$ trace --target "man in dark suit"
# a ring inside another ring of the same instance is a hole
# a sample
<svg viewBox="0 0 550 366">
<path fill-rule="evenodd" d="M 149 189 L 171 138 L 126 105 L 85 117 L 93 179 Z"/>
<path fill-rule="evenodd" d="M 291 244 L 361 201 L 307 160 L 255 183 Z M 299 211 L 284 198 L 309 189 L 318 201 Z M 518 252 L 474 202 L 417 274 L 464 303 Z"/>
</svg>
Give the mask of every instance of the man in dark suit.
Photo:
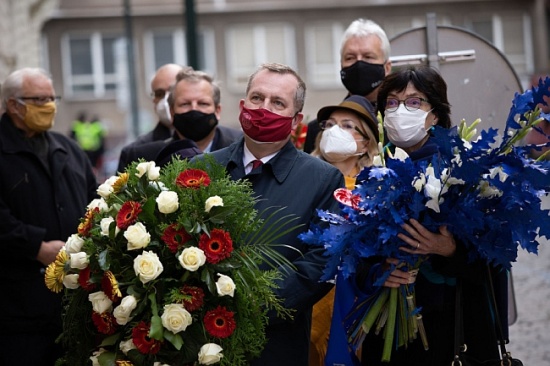
<svg viewBox="0 0 550 366">
<path fill-rule="evenodd" d="M 182 71 L 177 75 L 176 80 L 167 100 L 172 118 L 174 130 L 174 134 L 168 139 L 137 145 L 126 146 L 121 152 L 118 168 L 119 172 L 123 171 L 128 164 L 141 158 L 148 160 L 166 159 L 165 149 L 175 150 L 176 155 L 178 150 L 168 146 L 174 143 L 182 144 L 181 140 L 187 139 L 193 142 L 200 151 L 205 152 L 215 151 L 227 146 L 242 136 L 242 131 L 218 125 L 221 109 L 220 101 L 221 97 L 220 88 L 211 76 L 204 72 L 190 69 Z M 185 149 L 192 148 L 192 143 L 183 143 Z"/>
<path fill-rule="evenodd" d="M 316 210 L 338 210 L 338 205 L 333 196 L 334 189 L 345 186 L 341 172 L 330 164 L 296 149 L 290 139 L 291 131 L 303 118 L 302 110 L 304 103 L 306 87 L 299 75 L 288 66 L 277 64 L 263 64 L 249 79 L 245 97 L 240 103 L 240 121 L 244 134 L 243 138 L 226 148 L 212 152 L 212 156 L 225 167 L 232 179 L 249 179 L 255 194 L 260 197 L 255 206 L 259 213 L 274 207 L 283 207 L 274 216 L 274 220 L 282 219 L 287 215 L 294 215 L 298 218 L 292 223 L 303 226 L 284 233 L 278 240 L 282 245 L 276 249 L 295 266 L 296 271 L 283 276 L 274 292 L 284 300 L 285 307 L 296 310 L 293 320 L 280 318 L 270 313 L 267 334 L 268 342 L 259 359 L 253 360 L 249 365 L 276 366 L 308 366 L 308 356 L 312 306 L 331 289 L 331 285 L 319 281 L 326 262 L 322 248 L 314 248 L 297 239 L 300 232 L 307 231 L 311 223 L 318 221 Z"/>
</svg>

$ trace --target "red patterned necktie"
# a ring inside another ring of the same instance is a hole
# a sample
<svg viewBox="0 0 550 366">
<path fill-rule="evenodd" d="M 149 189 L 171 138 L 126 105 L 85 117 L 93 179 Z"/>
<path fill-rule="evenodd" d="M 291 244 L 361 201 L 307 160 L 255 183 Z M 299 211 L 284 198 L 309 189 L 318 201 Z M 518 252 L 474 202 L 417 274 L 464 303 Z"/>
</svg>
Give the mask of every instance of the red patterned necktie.
<svg viewBox="0 0 550 366">
<path fill-rule="evenodd" d="M 252 170 L 254 170 L 263 164 L 263 162 L 262 161 L 257 159 L 258 160 L 253 160 L 252 163 Z"/>
</svg>

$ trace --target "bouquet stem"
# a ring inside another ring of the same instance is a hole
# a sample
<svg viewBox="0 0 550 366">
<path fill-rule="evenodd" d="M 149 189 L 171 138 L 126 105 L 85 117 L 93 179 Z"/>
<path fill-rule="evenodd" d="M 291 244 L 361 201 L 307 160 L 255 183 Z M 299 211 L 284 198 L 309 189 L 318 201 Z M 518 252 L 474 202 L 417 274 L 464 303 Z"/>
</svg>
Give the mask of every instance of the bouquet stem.
<svg viewBox="0 0 550 366">
<path fill-rule="evenodd" d="M 399 288 L 391 288 L 390 291 L 389 308 L 389 312 L 386 326 L 384 335 L 385 337 L 382 358 L 382 362 L 389 362 L 391 358 L 392 349 L 394 338 L 396 318 L 398 290 L 399 292 Z"/>
<path fill-rule="evenodd" d="M 417 314 L 416 317 L 418 325 L 418 329 L 420 334 L 423 345 L 425 350 L 428 350 L 429 348 L 427 337 L 424 326 L 423 325 L 422 316 L 421 314 Z"/>
</svg>

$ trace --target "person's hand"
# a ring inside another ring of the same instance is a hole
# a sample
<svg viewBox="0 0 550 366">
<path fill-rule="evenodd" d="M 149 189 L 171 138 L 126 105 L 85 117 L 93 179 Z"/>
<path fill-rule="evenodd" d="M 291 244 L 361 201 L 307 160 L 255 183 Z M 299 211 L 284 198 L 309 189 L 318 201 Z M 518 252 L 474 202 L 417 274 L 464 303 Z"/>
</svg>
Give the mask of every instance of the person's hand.
<svg viewBox="0 0 550 366">
<path fill-rule="evenodd" d="M 65 244 L 63 241 L 57 240 L 42 242 L 36 259 L 42 263 L 43 265 L 47 266 L 54 261 L 57 255 L 61 249 Z"/>
<path fill-rule="evenodd" d="M 450 257 L 454 255 L 456 250 L 456 243 L 453 236 L 448 230 L 446 226 L 440 226 L 439 233 L 434 233 L 428 230 L 416 220 L 410 219 L 408 224 L 404 224 L 403 228 L 409 235 L 401 233 L 397 236 L 410 246 L 399 247 L 401 250 L 411 254 L 423 255 L 434 254 L 440 255 L 446 257 Z"/>
<path fill-rule="evenodd" d="M 389 276 L 384 283 L 384 287 L 397 288 L 403 285 L 411 284 L 415 282 L 417 274 L 418 274 L 418 270 L 404 271 L 398 268 L 396 268 L 391 272 Z M 386 258 L 386 266 L 388 269 L 391 264 L 398 266 L 400 262 L 398 259 L 392 258 Z"/>
</svg>

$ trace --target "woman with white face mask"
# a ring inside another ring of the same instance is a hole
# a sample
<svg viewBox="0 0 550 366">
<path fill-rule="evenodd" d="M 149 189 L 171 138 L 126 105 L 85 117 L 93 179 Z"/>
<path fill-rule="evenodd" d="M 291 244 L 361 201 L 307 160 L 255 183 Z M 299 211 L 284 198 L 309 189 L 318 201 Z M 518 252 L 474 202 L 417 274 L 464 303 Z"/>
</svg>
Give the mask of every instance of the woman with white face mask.
<svg viewBox="0 0 550 366">
<path fill-rule="evenodd" d="M 350 190 L 354 189 L 356 177 L 364 166 L 371 166 L 373 157 L 378 154 L 378 129 L 373 107 L 364 96 L 352 95 L 338 105 L 322 107 L 319 111 L 317 117 L 321 130 L 316 139 L 315 147 L 311 154 L 320 158 L 330 163 L 341 171 L 345 178 L 346 186 Z M 334 288 L 315 305 L 313 309 L 309 366 L 317 366 L 324 365 L 324 358 L 327 348 L 335 290 Z"/>
<path fill-rule="evenodd" d="M 406 151 L 414 161 L 418 157 L 433 155 L 433 149 L 426 145 L 427 151 L 420 151 L 429 140 L 430 130 L 435 124 L 445 128 L 451 128 L 450 111 L 450 105 L 447 99 L 447 87 L 445 82 L 435 70 L 429 67 L 419 67 L 399 71 L 389 75 L 379 90 L 378 105 L 382 114 L 385 135 L 390 144 Z"/>
<path fill-rule="evenodd" d="M 318 135 L 315 148 L 311 155 L 317 156 L 337 167 L 343 174 L 346 179 L 346 187 L 352 190 L 355 183 L 355 178 L 362 168 L 371 165 L 373 157 L 378 153 L 378 130 L 373 107 L 366 98 L 353 94 L 338 105 L 324 107 L 320 109 L 317 116 L 322 132 Z"/>
<path fill-rule="evenodd" d="M 415 283 L 416 305 L 422 309 L 422 317 L 429 345 L 426 350 L 419 337 L 405 347 L 392 350 L 391 361 L 382 365 L 386 366 L 437 366 L 450 364 L 454 356 L 455 316 L 455 303 L 456 285 L 460 280 L 462 293 L 463 335 L 470 356 L 480 360 L 499 358 L 492 314 L 487 301 L 489 296 L 485 286 L 486 264 L 482 261 L 469 261 L 466 243 L 457 242 L 446 225 L 440 226 L 436 232 L 428 231 L 421 221 L 411 219 L 402 225 L 403 231 L 397 235 L 403 242 L 401 251 L 411 254 L 425 256 L 430 259 L 423 262 L 417 274 L 395 268 L 383 282 L 383 287 L 398 288 L 405 284 Z M 451 128 L 450 107 L 447 98 L 447 84 L 435 69 L 425 66 L 411 66 L 388 75 L 379 89 L 377 105 L 383 116 L 385 133 L 390 149 L 396 146 L 405 150 L 413 161 L 429 160 L 438 155 L 438 145 L 429 137 L 432 126 Z M 399 260 L 395 258 L 374 258 L 360 263 L 353 286 L 368 294 L 375 286 L 375 281 L 390 264 L 399 265 Z M 361 365 L 381 365 L 383 338 L 369 333 L 363 342 L 361 358 Z M 501 292 L 497 299 L 504 334 L 507 334 L 507 305 L 506 292 Z M 498 268 L 491 268 L 491 278 L 497 289 L 506 289 L 506 272 Z"/>
</svg>

